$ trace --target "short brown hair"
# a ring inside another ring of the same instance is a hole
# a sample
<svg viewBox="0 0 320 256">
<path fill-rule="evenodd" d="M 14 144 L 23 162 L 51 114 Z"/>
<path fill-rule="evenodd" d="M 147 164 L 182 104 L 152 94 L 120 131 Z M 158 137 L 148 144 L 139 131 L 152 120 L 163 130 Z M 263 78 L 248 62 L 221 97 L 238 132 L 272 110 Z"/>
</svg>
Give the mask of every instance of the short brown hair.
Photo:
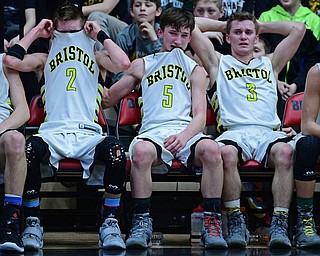
<svg viewBox="0 0 320 256">
<path fill-rule="evenodd" d="M 243 21 L 248 20 L 253 22 L 254 24 L 256 33 L 258 34 L 259 26 L 256 19 L 254 15 L 248 12 L 235 12 L 228 18 L 227 23 L 226 31 L 227 29 L 227 34 L 230 34 L 232 22 L 235 21 Z"/>
<path fill-rule="evenodd" d="M 57 27 L 57 23 L 60 21 L 78 20 L 79 19 L 81 20 L 81 24 L 83 25 L 85 21 L 83 13 L 81 9 L 77 6 L 71 3 L 67 2 L 65 2 L 65 3 L 61 5 L 55 10 L 54 15 L 53 23 L 55 28 Z"/>
<path fill-rule="evenodd" d="M 156 8 L 157 8 L 161 7 L 161 3 L 160 0 L 150 0 L 148 1 L 152 2 L 156 4 Z M 133 8 L 133 6 L 136 0 L 130 0 L 130 8 Z"/>
<path fill-rule="evenodd" d="M 195 25 L 195 20 L 193 14 L 190 12 L 180 8 L 171 7 L 166 10 L 162 15 L 160 19 L 160 27 L 163 32 L 166 26 L 171 26 L 175 28 L 176 30 L 180 31 L 181 28 L 190 28 L 190 32 L 194 31 Z"/>
<path fill-rule="evenodd" d="M 211 3 L 215 4 L 216 7 L 220 9 L 223 7 L 223 1 L 221 0 L 204 0 L 205 3 Z M 194 9 L 198 3 L 199 2 L 203 0 L 194 0 L 193 3 Z"/>
</svg>

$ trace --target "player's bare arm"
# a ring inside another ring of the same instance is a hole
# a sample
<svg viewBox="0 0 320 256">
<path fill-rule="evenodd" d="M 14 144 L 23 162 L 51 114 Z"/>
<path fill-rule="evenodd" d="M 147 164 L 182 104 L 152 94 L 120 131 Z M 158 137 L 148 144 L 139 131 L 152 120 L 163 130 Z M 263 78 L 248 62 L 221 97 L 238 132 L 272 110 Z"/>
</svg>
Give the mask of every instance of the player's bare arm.
<svg viewBox="0 0 320 256">
<path fill-rule="evenodd" d="M 170 136 L 164 141 L 164 147 L 168 150 L 173 154 L 175 154 L 182 150 L 185 146 L 188 140 L 194 136 L 201 131 L 202 131 L 205 126 L 206 118 L 206 103 L 207 105 L 206 98 L 206 74 L 202 67 L 196 66 L 192 73 L 190 78 L 192 94 L 192 109 L 193 117 L 191 121 L 187 127 L 184 131 L 178 134 Z"/>
<path fill-rule="evenodd" d="M 197 56 L 201 61 L 202 64 L 209 76 L 211 85 L 214 84 L 216 78 L 218 65 L 220 57 L 220 53 L 216 52 L 213 45 L 209 39 L 202 33 L 198 27 L 197 27 L 193 30 L 192 34 L 192 38 L 190 44 L 193 49 L 197 55 Z M 211 19 L 205 19 L 209 21 Z"/>
<path fill-rule="evenodd" d="M 22 126 L 26 122 L 28 121 L 30 116 L 29 111 L 28 105 L 26 101 L 24 88 L 22 83 L 18 72 L 14 70 L 9 68 L 4 65 L 4 72 L 9 83 L 9 88 L 10 98 L 13 106 L 13 110 L 14 110 L 10 116 L 0 124 L 0 131 L 3 131 L 7 129 L 16 129 Z"/>
<path fill-rule="evenodd" d="M 104 46 L 104 50 L 95 52 L 96 57 L 98 65 L 102 68 L 109 71 L 114 72 L 121 72 L 129 68 L 130 64 L 130 60 L 123 50 L 115 43 L 109 38 L 107 36 L 101 29 L 99 23 L 96 21 L 87 21 L 84 25 L 85 30 L 89 35 L 92 39 L 96 40 L 98 39 Z"/>
<path fill-rule="evenodd" d="M 135 86 L 140 83 L 141 80 L 143 76 L 144 70 L 144 63 L 143 59 L 137 59 L 132 62 L 132 63 L 129 69 L 124 72 L 124 74 L 119 81 L 112 85 L 110 89 L 106 88 L 104 88 L 104 92 L 103 96 L 102 105 L 103 108 L 107 108 L 111 107 L 116 104 L 119 100 L 134 90 Z"/>
<path fill-rule="evenodd" d="M 84 16 L 88 16 L 90 14 L 95 11 L 101 11 L 106 13 L 109 14 L 119 2 L 121 0 L 105 0 L 100 3 L 95 4 L 87 6 L 83 6 L 82 9 L 82 13 L 83 11 Z"/>
<path fill-rule="evenodd" d="M 304 36 L 306 29 L 304 24 L 300 22 L 281 21 L 279 22 L 259 22 L 259 33 L 273 33 L 280 34 L 286 36 L 277 46 L 271 59 L 273 67 L 276 77 L 286 64 L 293 56 L 296 52 Z"/>
<path fill-rule="evenodd" d="M 304 97 L 302 112 L 302 116 L 301 129 L 303 134 L 308 135 L 312 135 L 320 137 L 320 126 L 316 123 L 320 107 L 320 85 L 319 87 L 320 81 L 320 72 L 319 67 L 316 65 L 309 70 L 306 81 L 306 86 L 305 90 Z"/>
</svg>

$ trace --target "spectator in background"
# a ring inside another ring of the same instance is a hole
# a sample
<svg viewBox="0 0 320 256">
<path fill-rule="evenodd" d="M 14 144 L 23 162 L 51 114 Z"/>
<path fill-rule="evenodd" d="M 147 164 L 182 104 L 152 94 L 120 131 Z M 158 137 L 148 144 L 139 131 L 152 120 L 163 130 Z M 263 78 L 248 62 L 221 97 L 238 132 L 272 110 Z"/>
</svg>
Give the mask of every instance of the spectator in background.
<svg viewBox="0 0 320 256">
<path fill-rule="evenodd" d="M 258 17 L 259 16 L 261 12 L 266 11 L 273 7 L 274 6 L 275 6 L 280 2 L 277 0 L 270 0 L 266 1 L 258 0 L 259 1 L 253 0 L 223 0 L 223 5 L 225 10 L 223 19 L 225 20 L 233 13 L 237 11 L 246 11 L 253 14 Z"/>
<path fill-rule="evenodd" d="M 282 21 L 286 20 L 291 21 L 302 22 L 306 24 L 307 30 L 303 39 L 297 52 L 280 73 L 278 78 L 279 88 L 283 88 L 288 92 L 285 94 L 279 94 L 279 97 L 277 106 L 279 118 L 282 118 L 284 109 L 285 102 L 289 96 L 295 93 L 304 91 L 307 72 L 315 63 L 319 62 L 320 54 L 318 46 L 320 37 L 320 18 L 308 8 L 301 5 L 300 0 L 280 0 L 281 5 L 277 5 L 270 10 L 262 13 L 258 20 L 265 22 L 276 21 Z M 263 36 L 270 42 L 273 50 L 283 38 L 281 35 L 267 34 Z"/>
<path fill-rule="evenodd" d="M 21 35 L 23 36 L 29 32 L 36 24 L 36 0 L 4 0 L 4 51 L 6 52 L 15 44 L 19 41 Z M 36 76 L 34 72 L 27 72 L 25 73 L 20 73 L 20 77 L 24 86 L 27 102 L 29 103 L 35 94 L 39 93 L 39 86 L 37 86 L 38 82 Z M 29 53 L 38 51 L 39 42 L 35 42 L 37 43 L 33 43 L 29 50 Z"/>
<path fill-rule="evenodd" d="M 181 8 L 190 12 L 194 11 L 193 10 L 193 0 L 161 0 L 161 5 L 163 13 L 166 10 L 171 7 L 180 8 Z"/>
<path fill-rule="evenodd" d="M 3 4 L 4 6 L 4 51 L 7 52 L 9 48 L 13 46 L 17 42 L 19 41 L 20 37 L 20 31 L 24 35 L 28 33 L 36 24 L 36 5 L 35 0 L 27 0 L 23 1 L 15 0 L 4 0 Z M 25 20 L 24 21 L 23 29 L 21 29 L 21 20 Z"/>
<path fill-rule="evenodd" d="M 162 12 L 162 9 L 160 5 L 160 0 L 130 0 L 130 13 L 134 21 L 134 22 L 121 31 L 118 35 L 116 42 L 120 47 L 127 55 L 131 61 L 160 51 L 162 44 L 160 39 L 158 38 L 157 31 L 159 28 L 159 23 L 156 22 L 156 18 L 160 16 Z M 113 78 L 113 83 L 119 80 L 123 74 L 122 72 L 116 74 Z"/>
<path fill-rule="evenodd" d="M 97 0 L 93 1 L 83 1 L 82 10 L 84 14 L 88 21 L 98 21 L 102 30 L 115 42 L 117 38 L 118 33 L 123 30 L 126 26 L 132 22 L 129 12 L 128 4 L 128 0 Z M 97 50 L 103 49 L 103 45 L 98 42 Z"/>
<path fill-rule="evenodd" d="M 223 0 L 194 0 L 194 10 L 193 12 L 195 17 L 204 17 L 216 20 L 221 20 L 224 14 Z M 209 38 L 213 44 L 215 48 L 215 50 L 221 53 L 222 54 L 230 54 L 231 50 L 230 45 L 226 42 L 224 33 L 212 31 L 207 31 L 202 33 Z"/>
</svg>

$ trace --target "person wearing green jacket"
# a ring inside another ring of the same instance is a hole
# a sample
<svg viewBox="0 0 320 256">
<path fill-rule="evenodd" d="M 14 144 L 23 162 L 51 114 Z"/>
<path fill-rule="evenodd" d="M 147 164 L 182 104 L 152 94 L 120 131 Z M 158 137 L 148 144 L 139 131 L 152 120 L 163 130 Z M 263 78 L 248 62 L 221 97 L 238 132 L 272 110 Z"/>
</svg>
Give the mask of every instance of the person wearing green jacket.
<svg viewBox="0 0 320 256">
<path fill-rule="evenodd" d="M 281 5 L 277 5 L 269 10 L 262 13 L 259 18 L 259 21 L 265 22 L 278 21 L 282 21 L 286 20 L 305 23 L 307 30 L 298 50 L 294 56 L 279 74 L 279 90 L 281 94 L 279 92 L 278 109 L 278 115 L 282 119 L 285 102 L 289 96 L 297 92 L 304 91 L 307 72 L 315 63 L 319 62 L 320 51 L 319 53 L 320 45 L 319 46 L 320 33 L 320 17 L 313 13 L 309 8 L 302 6 L 300 0 L 280 0 Z M 283 38 L 281 35 L 269 34 L 264 36 L 270 43 L 273 50 Z"/>
</svg>

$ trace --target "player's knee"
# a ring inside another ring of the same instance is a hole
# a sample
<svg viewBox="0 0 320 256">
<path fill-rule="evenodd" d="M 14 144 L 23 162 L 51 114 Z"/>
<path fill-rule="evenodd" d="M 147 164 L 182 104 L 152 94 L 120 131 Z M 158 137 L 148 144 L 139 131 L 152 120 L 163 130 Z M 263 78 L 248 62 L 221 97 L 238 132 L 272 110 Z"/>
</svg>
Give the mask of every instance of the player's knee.
<svg viewBox="0 0 320 256">
<path fill-rule="evenodd" d="M 198 156 L 201 160 L 203 162 L 214 164 L 218 163 L 222 161 L 220 148 L 217 143 L 212 140 L 207 139 L 203 139 L 205 140 L 202 140 L 198 143 L 196 153 L 197 151 Z"/>
<path fill-rule="evenodd" d="M 300 168 L 294 168 L 294 176 L 295 180 L 302 181 L 312 181 L 316 180 L 315 168 L 306 169 Z"/>
<path fill-rule="evenodd" d="M 277 152 L 275 155 L 275 161 L 276 165 L 280 166 L 279 165 L 283 166 L 281 169 L 285 170 L 290 169 L 290 168 L 293 164 L 293 156 L 294 152 L 293 148 L 289 145 L 287 144 L 283 144 L 283 146 L 277 150 Z"/>
<path fill-rule="evenodd" d="M 302 156 L 304 156 L 301 158 L 308 158 L 310 159 L 311 157 L 316 160 L 320 153 L 320 138 L 319 138 L 315 136 L 307 136 L 300 138 L 296 144 L 296 149 L 297 155 Z"/>
<path fill-rule="evenodd" d="M 155 152 L 154 148 L 150 148 L 155 146 L 151 145 L 153 146 L 147 144 L 143 142 L 139 142 L 134 146 L 132 156 L 132 162 L 135 166 L 150 165 L 151 165 L 154 160 L 156 152 Z"/>
<path fill-rule="evenodd" d="M 126 162 L 126 158 L 124 148 L 122 144 L 117 140 L 113 140 L 109 142 L 109 150 L 108 154 L 109 156 L 106 164 L 107 164 L 108 167 L 112 169 L 118 169 L 120 170 L 125 169 Z"/>
<path fill-rule="evenodd" d="M 221 147 L 221 154 L 223 162 L 224 168 L 227 169 L 230 167 L 237 166 L 239 160 L 238 157 L 238 151 L 234 146 L 228 145 L 224 145 L 226 146 Z"/>
<path fill-rule="evenodd" d="M 25 146 L 25 139 L 22 133 L 14 131 L 10 131 L 5 134 L 5 149 L 7 154 L 10 154 L 16 156 L 17 158 L 24 154 Z"/>
<path fill-rule="evenodd" d="M 27 163 L 28 167 L 33 164 L 39 164 L 39 166 L 42 159 L 43 159 L 47 151 L 47 147 L 45 143 L 40 137 L 33 136 L 29 138 L 26 143 L 25 148 Z"/>
<path fill-rule="evenodd" d="M 315 165 L 317 161 L 318 157 L 320 153 L 320 139 L 314 136 L 305 136 L 307 137 L 303 137 L 297 142 L 296 147 L 296 159 L 294 165 L 294 176 L 296 180 L 303 181 L 312 181 L 316 179 L 315 170 Z"/>
</svg>

